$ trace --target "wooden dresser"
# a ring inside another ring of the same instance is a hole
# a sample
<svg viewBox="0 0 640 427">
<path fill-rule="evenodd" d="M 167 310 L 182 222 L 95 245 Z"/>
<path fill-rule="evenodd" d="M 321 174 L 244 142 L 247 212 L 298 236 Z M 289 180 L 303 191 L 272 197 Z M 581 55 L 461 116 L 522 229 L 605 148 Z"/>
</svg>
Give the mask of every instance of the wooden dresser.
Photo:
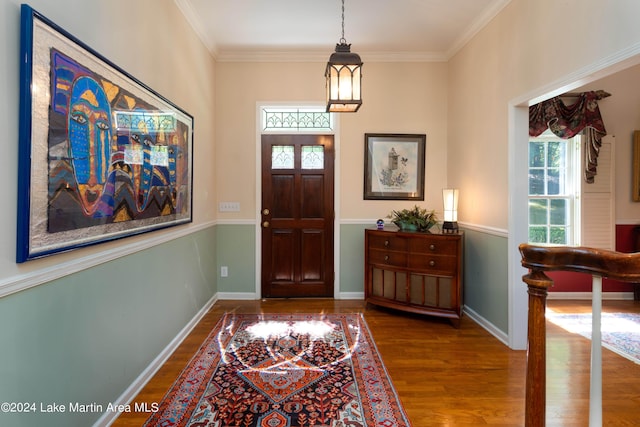
<svg viewBox="0 0 640 427">
<path fill-rule="evenodd" d="M 462 314 L 463 292 L 463 233 L 447 234 L 404 232 L 393 230 L 365 229 L 365 298 L 368 303 L 416 313 L 448 318 L 455 327 L 459 327 Z"/>
</svg>

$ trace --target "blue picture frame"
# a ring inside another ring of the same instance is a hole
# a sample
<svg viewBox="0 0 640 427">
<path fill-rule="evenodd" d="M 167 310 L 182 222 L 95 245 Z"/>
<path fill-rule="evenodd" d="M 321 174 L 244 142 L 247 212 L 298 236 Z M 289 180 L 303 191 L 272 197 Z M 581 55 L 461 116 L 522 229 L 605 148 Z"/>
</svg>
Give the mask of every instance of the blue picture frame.
<svg viewBox="0 0 640 427">
<path fill-rule="evenodd" d="M 192 222 L 193 117 L 24 3 L 21 10 L 20 105 L 16 259 L 18 263 L 104 242 Z"/>
</svg>

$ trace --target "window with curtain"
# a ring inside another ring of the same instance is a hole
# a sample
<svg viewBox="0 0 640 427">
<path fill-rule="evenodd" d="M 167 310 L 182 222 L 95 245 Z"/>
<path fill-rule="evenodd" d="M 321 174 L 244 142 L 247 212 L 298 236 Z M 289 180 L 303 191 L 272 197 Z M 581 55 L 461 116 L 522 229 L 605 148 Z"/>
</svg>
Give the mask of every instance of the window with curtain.
<svg viewBox="0 0 640 427">
<path fill-rule="evenodd" d="M 584 179 L 586 183 L 593 183 L 597 173 L 598 157 L 602 139 L 607 134 L 599 109 L 598 100 L 611 96 L 606 92 L 600 90 L 566 95 L 555 97 L 529 107 L 529 137 L 539 136 L 548 129 L 555 135 L 561 138 L 572 138 L 577 135 L 583 136 L 585 146 L 584 155 L 585 159 L 584 166 Z M 566 104 L 562 98 L 576 99 L 574 103 Z"/>
<path fill-rule="evenodd" d="M 528 179 L 529 183 L 529 243 L 559 245 L 570 245 L 579 244 L 580 238 L 580 229 L 579 225 L 580 211 L 579 195 L 580 191 L 580 137 L 562 139 L 548 131 L 537 137 L 529 139 Z"/>
</svg>

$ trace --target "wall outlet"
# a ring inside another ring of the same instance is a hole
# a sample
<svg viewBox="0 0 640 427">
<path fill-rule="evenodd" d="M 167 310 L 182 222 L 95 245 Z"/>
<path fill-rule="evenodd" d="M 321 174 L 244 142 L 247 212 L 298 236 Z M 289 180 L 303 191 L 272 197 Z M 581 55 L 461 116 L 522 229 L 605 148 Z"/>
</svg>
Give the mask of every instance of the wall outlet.
<svg viewBox="0 0 640 427">
<path fill-rule="evenodd" d="M 239 212 L 240 210 L 240 203 L 238 202 L 220 202 L 219 205 L 219 212 Z"/>
<path fill-rule="evenodd" d="M 226 266 L 221 266 L 221 272 L 220 270 L 221 277 L 228 277 L 228 267 Z"/>
</svg>

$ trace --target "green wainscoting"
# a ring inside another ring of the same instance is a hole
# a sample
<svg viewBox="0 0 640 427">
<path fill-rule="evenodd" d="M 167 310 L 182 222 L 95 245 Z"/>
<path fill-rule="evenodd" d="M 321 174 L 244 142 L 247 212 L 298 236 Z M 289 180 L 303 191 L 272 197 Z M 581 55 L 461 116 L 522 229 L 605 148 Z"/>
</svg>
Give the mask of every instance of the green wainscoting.
<svg viewBox="0 0 640 427">
<path fill-rule="evenodd" d="M 31 402 L 37 405 L 35 413 L 0 413 L 0 425 L 18 427 L 39 425 L 69 427 L 92 425 L 107 409 L 107 405 L 120 397 L 123 393 L 194 317 L 216 293 L 216 229 L 210 228 L 174 240 L 5 297 L 0 299 L 0 402 Z M 87 405 L 102 405 L 102 411 L 90 410 L 71 413 L 71 405 L 77 403 Z M 65 412 L 41 412 L 49 407 L 53 410 L 64 408 Z"/>
<path fill-rule="evenodd" d="M 255 225 L 230 224 L 221 224 L 216 227 L 217 247 L 216 273 L 218 277 L 218 292 L 226 298 L 232 298 L 231 293 L 238 293 L 238 298 L 244 298 L 256 292 L 255 278 L 256 270 Z M 354 225 L 341 225 L 340 246 L 340 293 L 364 293 L 364 250 L 364 228 L 368 226 L 358 224 Z M 222 266 L 226 266 L 228 270 L 228 277 L 220 277 L 220 270 Z"/>
<path fill-rule="evenodd" d="M 222 294 L 227 298 L 229 293 L 240 293 L 243 297 L 249 294 L 256 295 L 256 230 L 255 225 L 219 224 L 217 228 L 217 247 L 216 272 L 218 279 L 218 292 Z M 220 277 L 220 270 L 222 266 L 226 266 L 228 270 L 228 277 Z"/>
<path fill-rule="evenodd" d="M 360 293 L 364 295 L 364 229 L 372 226 L 369 224 L 365 225 L 361 224 L 345 224 L 340 227 L 341 232 L 340 239 L 340 289 L 341 293 Z"/>
<path fill-rule="evenodd" d="M 255 293 L 255 225 L 217 225 L 174 240 L 5 297 L 0 299 L 0 341 L 3 345 L 0 354 L 0 402 L 34 402 L 38 410 L 32 414 L 0 413 L 0 425 L 23 426 L 41 425 L 70 427 L 91 425 L 100 417 L 110 403 L 115 402 L 215 295 L 230 297 L 235 293 L 244 298 Z M 486 323 L 506 334 L 508 330 L 507 238 L 481 231 L 465 230 L 464 304 Z M 340 227 L 340 293 L 351 297 L 363 293 L 364 231 L 371 224 L 345 224 Z M 72 404 L 101 406 L 102 411 L 69 412 Z M 41 412 L 41 402 L 47 408 L 65 408 L 66 412 L 54 413 Z M 220 278 L 220 266 L 228 266 L 229 277 Z"/>
<path fill-rule="evenodd" d="M 509 304 L 508 273 L 508 238 L 485 232 L 465 229 L 464 290 L 464 304 L 476 314 L 507 335 L 509 330 L 508 308 Z"/>
</svg>

